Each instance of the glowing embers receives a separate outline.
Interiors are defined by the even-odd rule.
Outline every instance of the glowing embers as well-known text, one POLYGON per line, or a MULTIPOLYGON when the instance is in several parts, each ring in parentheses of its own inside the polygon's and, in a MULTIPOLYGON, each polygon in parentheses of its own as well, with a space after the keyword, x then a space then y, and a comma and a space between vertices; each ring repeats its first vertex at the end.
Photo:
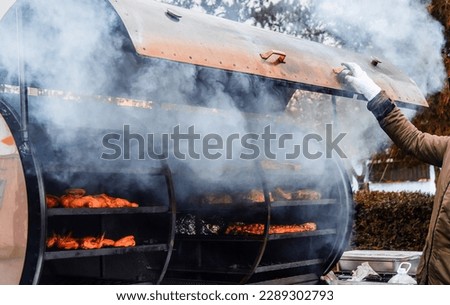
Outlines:
POLYGON ((133 247, 137 244, 133 235, 129 235, 116 240, 105 238, 105 233, 100 237, 94 237, 90 236, 79 238, 73 238, 70 233, 67 235, 61 235, 53 234, 53 236, 49 237, 46 242, 47 248, 55 248, 63 250, 72 250, 83 249, 87 250, 92 249, 98 249, 106 247, 133 247))
POLYGON ((86 191, 83 189, 67 189, 66 194, 59 197, 48 194, 46 196, 46 203, 48 208, 54 208, 58 207, 67 208, 136 208, 140 206, 136 203, 134 203, 122 198, 118 198, 109 196, 105 194, 91 195, 85 195, 86 191))

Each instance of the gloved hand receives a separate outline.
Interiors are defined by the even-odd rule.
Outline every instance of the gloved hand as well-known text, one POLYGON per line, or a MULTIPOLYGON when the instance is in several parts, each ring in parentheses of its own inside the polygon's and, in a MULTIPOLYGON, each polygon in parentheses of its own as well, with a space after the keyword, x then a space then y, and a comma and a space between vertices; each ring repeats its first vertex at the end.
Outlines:
POLYGON ((382 89, 369 77, 365 71, 363 71, 359 65, 355 63, 341 63, 345 68, 338 74, 339 78, 343 79, 345 83, 349 85, 357 92, 363 94, 366 99, 370 102, 382 89))

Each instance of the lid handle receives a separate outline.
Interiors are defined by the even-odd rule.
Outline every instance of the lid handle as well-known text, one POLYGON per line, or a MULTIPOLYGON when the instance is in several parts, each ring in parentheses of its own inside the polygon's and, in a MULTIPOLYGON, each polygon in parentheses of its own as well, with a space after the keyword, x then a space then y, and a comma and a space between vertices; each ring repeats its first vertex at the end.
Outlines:
POLYGON ((278 57, 274 63, 285 63, 286 53, 282 51, 276 50, 271 50, 269 51, 264 53, 260 53, 261 58, 265 60, 268 60, 271 56, 275 55, 279 56, 278 57))

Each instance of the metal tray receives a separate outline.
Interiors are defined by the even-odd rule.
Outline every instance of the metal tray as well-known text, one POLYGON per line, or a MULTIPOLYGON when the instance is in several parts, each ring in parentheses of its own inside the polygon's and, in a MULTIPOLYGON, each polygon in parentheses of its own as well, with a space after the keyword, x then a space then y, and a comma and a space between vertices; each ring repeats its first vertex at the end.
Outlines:
POLYGON ((422 252, 418 251, 404 251, 372 250, 354 250, 344 252, 338 264, 338 269, 341 271, 349 271, 356 270, 358 266, 364 262, 368 262, 372 269, 378 273, 396 273, 399 266, 402 262, 408 262, 412 264, 408 274, 412 275, 416 275, 417 268, 422 252))

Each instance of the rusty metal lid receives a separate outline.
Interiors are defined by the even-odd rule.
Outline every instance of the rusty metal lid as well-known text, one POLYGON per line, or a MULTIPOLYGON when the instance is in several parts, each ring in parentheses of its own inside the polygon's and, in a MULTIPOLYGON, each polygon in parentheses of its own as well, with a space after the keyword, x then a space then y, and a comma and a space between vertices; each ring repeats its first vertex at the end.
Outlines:
POLYGON ((161 3, 147 0, 109 0, 122 20, 131 38, 133 44, 138 54, 149 57, 238 72, 294 82, 305 85, 312 91, 320 91, 325 88, 333 94, 348 96, 352 93, 345 90, 338 81, 333 68, 340 67, 342 62, 354 62, 359 64, 368 74, 393 100, 416 106, 428 106, 425 98, 415 83, 410 78, 384 59, 379 60, 369 55, 365 55, 267 30, 161 3))

